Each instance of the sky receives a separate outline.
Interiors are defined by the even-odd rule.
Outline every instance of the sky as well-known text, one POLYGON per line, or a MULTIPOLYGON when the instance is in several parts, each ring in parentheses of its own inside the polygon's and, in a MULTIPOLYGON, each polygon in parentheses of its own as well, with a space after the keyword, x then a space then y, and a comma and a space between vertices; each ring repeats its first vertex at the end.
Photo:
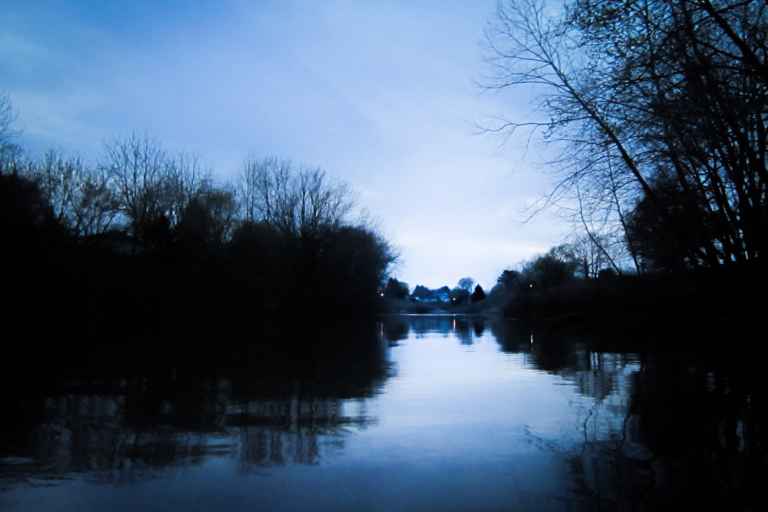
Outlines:
POLYGON ((156 138, 169 150, 199 154, 221 180, 236 178, 246 157, 275 156, 322 168, 353 187, 358 201, 401 254, 393 274, 412 285, 451 286, 467 275, 488 288, 500 273, 562 241, 568 228, 553 212, 546 212, 525 223, 533 204, 552 187, 552 176, 545 171, 546 148, 532 144, 524 133, 507 139, 478 130, 496 115, 519 120, 531 115, 532 92, 524 90, 489 93, 477 85, 489 71, 483 59, 483 30, 494 14, 496 0, 346 1, 132 1, 5 1, 0 18, 0 91, 8 94, 17 112, 22 143, 31 154, 53 148, 97 160, 105 142, 135 132, 156 138))

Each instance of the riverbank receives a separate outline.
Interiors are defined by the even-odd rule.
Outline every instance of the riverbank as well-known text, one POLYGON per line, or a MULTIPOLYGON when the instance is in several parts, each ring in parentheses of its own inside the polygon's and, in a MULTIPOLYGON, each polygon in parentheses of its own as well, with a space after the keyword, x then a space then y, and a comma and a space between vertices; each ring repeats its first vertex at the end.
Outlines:
POLYGON ((701 345, 698 341, 705 332, 709 341, 735 336, 746 338, 751 330, 761 327, 763 303, 762 296, 767 282, 765 269, 756 265, 744 266, 678 274, 663 274, 636 276, 615 276, 608 279, 574 280, 549 289, 532 290, 511 298, 503 308, 503 316, 535 325, 539 331, 590 333, 610 344, 610 338, 620 336, 624 344, 640 338, 644 345, 657 338, 654 333, 673 333, 677 347, 701 345))
POLYGON ((631 314, 642 311, 673 318, 693 313, 730 314, 754 309, 760 302, 757 298, 763 294, 768 275, 766 268, 756 265, 744 265, 697 272, 614 276, 602 279, 574 279, 552 288, 527 290, 512 297, 504 307, 504 316, 524 318, 551 318, 569 315, 588 317, 597 316, 631 314))

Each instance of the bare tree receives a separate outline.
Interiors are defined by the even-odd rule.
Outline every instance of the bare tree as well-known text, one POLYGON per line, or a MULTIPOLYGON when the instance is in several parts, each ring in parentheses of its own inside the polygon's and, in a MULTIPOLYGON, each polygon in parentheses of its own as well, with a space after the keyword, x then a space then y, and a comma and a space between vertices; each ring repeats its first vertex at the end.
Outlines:
POLYGON ((594 231, 613 232, 622 228, 625 213, 643 191, 654 194, 648 182, 652 170, 646 169, 640 153, 636 152, 637 138, 633 133, 621 130, 609 100, 610 84, 605 77, 605 63, 592 57, 581 45, 577 27, 567 22, 566 13, 545 0, 508 0, 499 2, 496 17, 486 31, 490 74, 483 85, 486 89, 499 91, 522 86, 531 88, 539 94, 535 108, 544 117, 539 120, 521 122, 500 117, 490 126, 486 127, 487 131, 510 134, 522 129, 530 130, 530 134, 541 133, 544 142, 560 154, 548 162, 556 174, 556 183, 544 202, 544 206, 558 204, 574 223, 594 235, 594 231))
POLYGON ((0 94, 0 172, 2 172, 8 167, 17 159, 20 153, 20 148, 14 141, 18 134, 18 130, 14 128, 17 117, 9 97, 4 94, 0 94))
POLYGON ((145 136, 141 137, 134 134, 127 138, 106 145, 105 157, 102 167, 109 177, 110 185, 117 199, 121 212, 128 219, 133 235, 139 239, 143 238, 143 229, 161 220, 171 228, 177 225, 187 204, 210 180, 210 173, 204 169, 197 157, 183 154, 175 158, 170 157, 159 143, 145 136))
POLYGON ((244 164, 238 185, 238 197, 244 219, 253 222, 265 221, 270 223, 277 215, 277 211, 284 209, 289 209, 290 205, 286 202, 289 196, 289 185, 293 172, 291 162, 270 157, 260 160, 248 159, 244 164))
POLYGON ((109 186, 109 179, 103 169, 89 167, 80 158, 72 157, 68 158, 56 151, 50 151, 38 162, 27 163, 27 173, 38 185, 50 204, 55 218, 64 225, 76 236, 81 237, 103 233, 111 227, 118 213, 118 203, 109 186))
MULTIPOLYGON (((768 188, 766 125, 768 109, 768 43, 768 16, 765 1, 639 0, 618 4, 588 0, 568 0, 561 10, 542 0, 505 0, 499 3, 498 15, 486 34, 493 73, 485 86, 499 90, 525 85, 541 92, 539 106, 548 118, 531 123, 502 120, 490 130, 505 132, 521 128, 544 129, 544 139, 563 149, 556 166, 562 174, 550 198, 555 200, 578 190, 580 207, 610 213, 605 216, 626 232, 627 213, 644 197, 649 205, 657 204, 656 177, 673 175, 688 205, 699 212, 707 235, 695 238, 695 245, 680 255, 688 266, 714 265, 756 259, 767 245, 763 227, 767 218, 768 188)), ((664 208, 654 208, 659 222, 678 228, 664 208)), ((580 215, 582 224, 589 225, 591 215, 580 215)))
POLYGON ((318 233, 322 228, 340 226, 349 217, 354 205, 351 191, 346 184, 332 181, 323 170, 297 167, 289 161, 270 158, 260 160, 246 160, 238 185, 238 198, 243 217, 248 221, 269 223, 284 232, 305 237, 318 233))
POLYGON ((124 140, 116 140, 106 146, 103 166, 110 178, 110 183, 118 199, 121 211, 128 220, 134 236, 140 239, 144 236, 142 231, 150 222, 163 214, 162 196, 163 192, 163 179, 169 170, 171 163, 166 153, 158 143, 149 139, 133 134, 124 140))
POLYGON ((619 239, 613 239, 609 236, 591 232, 587 235, 578 235, 572 238, 569 242, 554 248, 554 254, 563 260, 573 262, 576 266, 576 274, 584 278, 593 279, 599 277, 601 271, 610 269, 619 274, 623 271, 616 263, 616 253, 624 253, 623 241, 619 239))
POLYGON ((182 213, 191 200, 203 193, 209 193, 214 190, 211 170, 205 167, 199 157, 193 154, 181 153, 171 160, 165 168, 165 173, 161 180, 162 195, 161 194, 164 213, 172 227, 177 225, 180 221, 182 213))
POLYGON ((318 232, 323 227, 337 227, 342 223, 353 208, 352 193, 348 186, 344 183, 339 182, 333 183, 322 169, 317 168, 313 169, 303 169, 298 172, 295 178, 296 207, 296 228, 303 236, 318 232))

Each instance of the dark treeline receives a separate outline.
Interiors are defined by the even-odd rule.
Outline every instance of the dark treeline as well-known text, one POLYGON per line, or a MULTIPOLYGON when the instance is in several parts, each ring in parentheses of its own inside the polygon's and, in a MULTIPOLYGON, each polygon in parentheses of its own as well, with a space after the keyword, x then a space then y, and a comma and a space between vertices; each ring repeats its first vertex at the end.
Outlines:
POLYGON ((0 224, 4 250, 4 292, 10 303, 7 318, 32 336, 44 331, 100 337, 131 334, 210 330, 217 331, 236 324, 260 325, 263 321, 295 311, 320 316, 330 312, 347 317, 374 314, 378 306, 379 292, 395 254, 389 245, 366 220, 355 220, 351 191, 318 169, 307 168, 272 158, 246 161, 236 182, 218 185, 195 157, 170 155, 154 140, 133 136, 107 144, 102 158, 94 165, 53 151, 38 159, 24 158, 6 134, 0 161, 0 224))
POLYGON ((724 319, 747 321, 753 324, 759 322, 760 303, 754 299, 768 281, 768 274, 765 267, 758 263, 672 272, 618 273, 611 268, 586 271, 584 260, 578 258, 567 243, 530 260, 516 269, 503 271, 482 306, 487 310, 497 310, 509 317, 534 320, 578 321, 590 319, 598 322, 594 325, 614 328, 631 320, 634 328, 651 327, 643 323, 645 319, 653 319, 653 324, 662 325, 699 323, 704 319, 712 323, 724 319))

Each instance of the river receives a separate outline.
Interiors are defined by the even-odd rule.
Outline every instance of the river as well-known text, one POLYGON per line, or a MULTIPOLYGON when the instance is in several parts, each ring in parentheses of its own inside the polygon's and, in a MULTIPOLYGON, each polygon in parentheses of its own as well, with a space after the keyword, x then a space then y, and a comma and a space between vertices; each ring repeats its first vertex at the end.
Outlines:
POLYGON ((189 511, 193 510, 360 511, 653 510, 686 506, 748 508, 765 462, 755 391, 726 365, 686 354, 612 348, 587 336, 538 332, 513 322, 478 317, 426 316, 389 316, 349 336, 325 330, 308 340, 282 340, 286 349, 243 349, 224 363, 190 364, 187 357, 171 357, 148 369, 130 363, 105 369, 73 368, 38 383, 27 393, 23 377, 16 377, 2 395, 7 415, 0 430, 0 511, 189 511))

